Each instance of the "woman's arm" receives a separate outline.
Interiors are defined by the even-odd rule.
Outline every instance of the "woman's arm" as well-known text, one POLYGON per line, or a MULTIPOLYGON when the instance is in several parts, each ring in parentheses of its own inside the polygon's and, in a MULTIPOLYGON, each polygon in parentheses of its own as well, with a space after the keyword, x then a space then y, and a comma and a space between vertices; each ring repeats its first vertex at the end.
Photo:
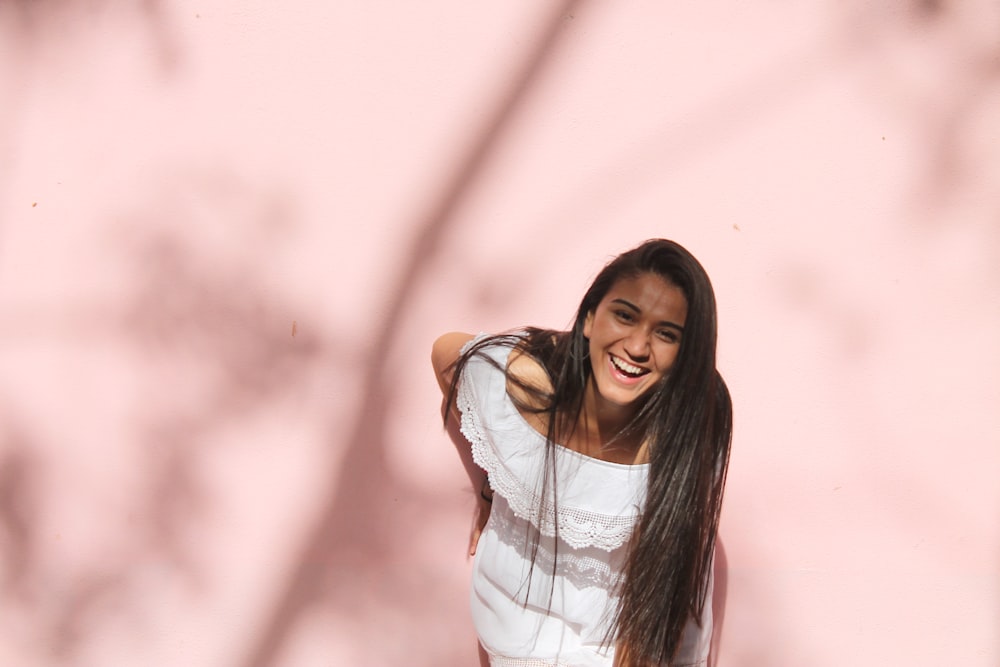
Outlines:
MULTIPOLYGON (((479 538, 490 514, 493 493, 485 473, 473 460, 470 444, 460 432, 460 414, 453 403, 446 422, 446 430, 458 453, 475 494, 477 508, 470 537, 469 550, 470 556, 475 554, 479 538)), ((431 359, 437 381, 442 392, 442 416, 447 408, 447 401, 453 377, 454 362, 459 358, 462 347, 474 336, 461 332, 452 332, 441 336, 433 344, 431 359)))

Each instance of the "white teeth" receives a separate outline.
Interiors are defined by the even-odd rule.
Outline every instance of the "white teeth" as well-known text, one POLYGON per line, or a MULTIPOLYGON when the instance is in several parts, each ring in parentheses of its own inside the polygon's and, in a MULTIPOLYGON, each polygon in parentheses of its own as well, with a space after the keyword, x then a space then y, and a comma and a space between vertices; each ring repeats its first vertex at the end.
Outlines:
POLYGON ((645 372, 646 369, 632 365, 617 357, 611 356, 612 363, 619 369, 631 375, 637 375, 645 372))

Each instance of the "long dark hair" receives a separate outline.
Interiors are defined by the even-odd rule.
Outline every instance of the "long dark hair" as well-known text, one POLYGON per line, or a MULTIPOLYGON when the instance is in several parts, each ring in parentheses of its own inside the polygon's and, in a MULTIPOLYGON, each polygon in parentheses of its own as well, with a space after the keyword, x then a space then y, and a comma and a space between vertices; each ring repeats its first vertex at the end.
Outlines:
POLYGON ((583 334, 585 320, 619 280, 652 273, 681 289, 687 301, 687 315, 677 357, 668 374, 650 393, 623 433, 638 433, 648 445, 650 467, 645 505, 632 537, 612 633, 629 664, 668 663, 679 645, 682 629, 689 618, 700 619, 706 599, 729 455, 732 429, 732 407, 728 390, 716 367, 717 319, 714 292, 704 268, 688 251, 673 241, 654 239, 616 257, 599 273, 582 299, 572 329, 564 332, 528 328, 517 334, 489 337, 470 347, 457 361, 448 403, 454 402, 458 378, 467 360, 489 345, 511 345, 535 358, 549 374, 552 390, 543 392, 508 374, 508 380, 533 396, 530 406, 517 402, 519 408, 549 415, 543 495, 555 504, 554 444, 568 437, 578 421, 591 372, 588 341, 583 334))

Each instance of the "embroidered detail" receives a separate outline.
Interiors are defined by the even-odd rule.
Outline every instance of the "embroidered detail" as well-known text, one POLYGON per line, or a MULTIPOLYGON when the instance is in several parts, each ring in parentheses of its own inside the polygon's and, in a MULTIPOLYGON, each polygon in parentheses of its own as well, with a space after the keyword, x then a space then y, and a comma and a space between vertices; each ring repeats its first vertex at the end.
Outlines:
POLYGON ((558 656, 545 658, 537 657, 516 657, 497 654, 487 650, 491 667, 593 667, 597 665, 611 665, 614 659, 614 649, 599 652, 583 647, 580 652, 575 652, 562 658, 558 656))
MULTIPOLYGON (((534 563, 544 572, 551 572, 582 590, 593 587, 608 591, 613 607, 617 597, 616 591, 625 578, 619 562, 624 556, 622 553, 601 557, 600 551, 592 547, 581 549, 562 549, 556 555, 552 549, 552 538, 539 541, 534 563), (613 559, 615 567, 610 564, 613 559)), ((510 521, 498 521, 490 524, 501 542, 512 547, 519 553, 528 558, 530 546, 528 536, 520 526, 510 521)), ((503 513, 507 509, 501 504, 494 511, 503 513)), ((499 503, 504 503, 505 499, 502 495, 499 503)))
POLYGON ((569 663, 554 659, 550 660, 535 658, 516 658, 490 654, 490 663, 491 667, 574 667, 569 663))

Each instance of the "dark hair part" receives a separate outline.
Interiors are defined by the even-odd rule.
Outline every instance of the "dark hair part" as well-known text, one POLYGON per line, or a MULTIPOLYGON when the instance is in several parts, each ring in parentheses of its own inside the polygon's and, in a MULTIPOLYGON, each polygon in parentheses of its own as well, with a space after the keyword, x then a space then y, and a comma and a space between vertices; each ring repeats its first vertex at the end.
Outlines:
MULTIPOLYGON (((527 328, 521 333, 489 337, 470 347, 457 361, 448 403, 453 403, 459 375, 468 359, 490 345, 514 346, 538 360, 550 376, 553 391, 544 393, 508 375, 508 380, 538 398, 535 407, 518 404, 519 408, 548 414, 547 448, 542 499, 555 504, 554 443, 568 437, 577 423, 592 370, 589 357, 589 343, 583 334, 584 322, 618 281, 652 273, 681 289, 687 301, 687 315, 676 360, 665 378, 654 388, 623 433, 639 433, 648 445, 650 468, 645 506, 630 543, 620 600, 611 632, 628 664, 668 663, 676 652, 684 625, 690 617, 700 621, 711 569, 731 443, 732 407, 728 390, 716 367, 717 319, 714 292, 705 270, 689 252, 673 241, 654 239, 616 257, 599 273, 583 297, 571 331, 564 332, 527 328)), ((538 551, 535 537, 532 561, 538 551)))

